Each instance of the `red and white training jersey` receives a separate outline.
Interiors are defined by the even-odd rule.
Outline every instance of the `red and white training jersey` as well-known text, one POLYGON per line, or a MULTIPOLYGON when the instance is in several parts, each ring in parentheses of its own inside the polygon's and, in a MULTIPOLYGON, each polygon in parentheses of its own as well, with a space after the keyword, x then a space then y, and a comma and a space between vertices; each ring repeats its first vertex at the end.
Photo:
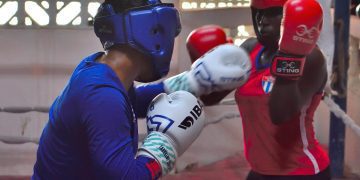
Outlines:
POLYGON ((316 174, 325 169, 329 166, 329 159, 326 152, 320 146, 315 137, 313 123, 313 119, 314 113, 321 100, 322 94, 315 94, 309 102, 291 120, 279 125, 274 125, 270 119, 268 103, 272 87, 274 84, 275 78, 271 76, 270 67, 265 67, 259 68, 259 58, 264 48, 258 43, 250 54, 252 65, 251 73, 249 79, 246 84, 236 90, 235 97, 242 118, 244 138, 245 155, 253 171, 266 175, 311 175, 316 174))

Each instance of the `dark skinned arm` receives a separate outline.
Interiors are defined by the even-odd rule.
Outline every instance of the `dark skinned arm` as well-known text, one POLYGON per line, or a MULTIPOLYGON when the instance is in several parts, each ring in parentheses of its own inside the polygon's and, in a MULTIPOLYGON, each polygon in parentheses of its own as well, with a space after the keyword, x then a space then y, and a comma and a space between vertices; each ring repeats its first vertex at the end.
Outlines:
POLYGON ((215 105, 217 104, 230 93, 232 92, 232 90, 228 90, 226 91, 222 91, 210 93, 211 94, 201 96, 200 98, 204 104, 204 105, 209 106, 215 105))
POLYGON ((298 80, 290 80, 283 78, 277 77, 273 88, 270 96, 269 105, 270 116, 273 123, 277 125, 281 124, 290 120, 295 115, 300 112, 303 107, 310 101, 314 94, 322 91, 325 85, 327 77, 326 62, 324 57, 319 48, 315 47, 313 51, 306 57, 305 68, 304 66, 303 76, 298 80))
MULTIPOLYGON (((218 104, 218 103, 230 93, 234 90, 225 90, 227 91, 222 91, 210 93, 211 94, 201 96, 200 98, 204 104, 204 105, 209 106, 218 104)), ((257 39, 255 38, 248 38, 243 44, 242 43, 240 47, 245 49, 246 52, 250 53, 254 46, 257 42, 257 39)))

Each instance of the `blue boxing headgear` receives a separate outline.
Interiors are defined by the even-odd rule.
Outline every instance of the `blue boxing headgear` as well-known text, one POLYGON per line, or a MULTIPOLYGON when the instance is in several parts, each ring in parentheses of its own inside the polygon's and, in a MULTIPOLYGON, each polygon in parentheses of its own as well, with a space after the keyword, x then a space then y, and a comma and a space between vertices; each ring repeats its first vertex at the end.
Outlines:
POLYGON ((124 12, 116 13, 110 4, 101 4, 94 22, 94 29, 97 36, 100 40, 105 50, 107 50, 115 45, 128 45, 150 57, 156 73, 156 79, 166 76, 168 72, 173 51, 175 37, 181 32, 181 27, 178 10, 172 5, 174 4, 162 3, 156 0, 148 0, 148 5, 129 9, 124 12))

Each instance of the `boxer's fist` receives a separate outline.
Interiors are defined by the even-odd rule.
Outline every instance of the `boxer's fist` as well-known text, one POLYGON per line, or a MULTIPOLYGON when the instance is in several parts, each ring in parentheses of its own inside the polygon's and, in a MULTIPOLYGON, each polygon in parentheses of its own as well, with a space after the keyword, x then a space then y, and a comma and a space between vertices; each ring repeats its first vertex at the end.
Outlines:
POLYGON ((161 94, 154 98, 149 107, 146 119, 148 131, 150 133, 139 150, 139 154, 149 156, 154 158, 158 161, 162 168, 162 174, 164 175, 172 169, 175 163, 176 157, 181 156, 184 152, 195 140, 199 135, 205 125, 205 119, 203 110, 196 98, 191 94, 185 91, 178 91, 167 96, 165 93, 161 94))
POLYGON ((232 90, 242 85, 247 81, 251 67, 251 63, 248 54, 241 48, 231 44, 224 44, 214 48, 205 54, 192 64, 191 70, 169 78, 164 81, 165 92, 170 93, 181 90, 190 92, 197 96, 205 95, 213 92, 225 90, 232 90))
POLYGON ((148 110, 147 117, 146 116, 148 130, 149 132, 154 131, 162 132, 172 140, 172 144, 175 148, 178 156, 181 156, 183 153, 192 143, 199 135, 205 124, 205 118, 203 110, 196 97, 190 93, 185 91, 179 91, 166 95, 164 92, 156 97, 151 104, 148 110))
POLYGON ((291 79, 298 79, 302 74, 305 62, 305 56, 311 53, 320 35, 323 19, 323 15, 321 5, 315 0, 288 0, 284 6, 284 15, 282 21, 281 33, 279 43, 279 50, 277 54, 273 59, 271 71, 274 75, 291 79))
POLYGON ((323 20, 323 14, 321 5, 315 0, 289 0, 284 6, 284 16, 282 22, 282 34, 279 43, 279 50, 284 53, 292 54, 297 55, 305 55, 309 54, 316 45, 317 40, 320 34, 321 29, 323 20))
POLYGON ((219 45, 224 44, 228 42, 227 39, 226 35, 224 31, 220 26, 214 25, 206 25, 195 29, 191 32, 187 38, 186 42, 186 46, 191 59, 192 64, 194 62, 208 51, 213 48, 219 45))

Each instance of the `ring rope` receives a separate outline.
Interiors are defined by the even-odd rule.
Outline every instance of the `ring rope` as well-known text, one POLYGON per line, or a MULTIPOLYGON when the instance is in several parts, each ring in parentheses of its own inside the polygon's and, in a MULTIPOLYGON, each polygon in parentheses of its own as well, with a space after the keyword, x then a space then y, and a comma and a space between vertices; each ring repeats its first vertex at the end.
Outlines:
POLYGON ((13 113, 20 113, 35 112, 48 113, 49 111, 49 107, 46 107, 37 106, 33 107, 0 107, 0 112, 13 113))
MULTIPOLYGON (((360 126, 358 126, 352 118, 345 112, 328 96, 324 96, 324 100, 323 98, 324 103, 328 106, 330 111, 336 116, 341 119, 346 126, 351 129, 360 137, 360 126)), ((37 112, 46 113, 50 110, 49 109, 48 107, 7 107, 3 108, 0 108, 0 112, 14 113, 18 113, 37 112)), ((39 138, 21 137, 0 136, 0 142, 2 142, 8 144, 17 144, 30 143, 34 143, 38 144, 39 142, 39 138)), ((211 124, 215 124, 220 122, 226 119, 231 119, 240 117, 240 115, 237 111, 237 113, 228 113, 215 120, 208 123, 207 125, 211 124)), ((226 99, 222 101, 217 105, 236 105, 236 103, 234 99, 226 99)), ((144 134, 140 134, 140 136, 147 136, 144 134)))

